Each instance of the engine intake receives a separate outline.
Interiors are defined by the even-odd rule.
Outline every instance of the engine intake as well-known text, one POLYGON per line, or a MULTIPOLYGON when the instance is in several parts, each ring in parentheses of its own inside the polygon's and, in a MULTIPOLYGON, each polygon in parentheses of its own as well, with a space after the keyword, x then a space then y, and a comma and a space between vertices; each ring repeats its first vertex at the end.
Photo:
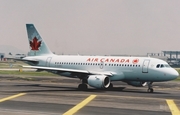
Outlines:
POLYGON ((87 78, 88 83, 91 87, 98 88, 108 88, 110 84, 110 80, 109 77, 108 77, 104 75, 89 75, 88 80, 87 78))

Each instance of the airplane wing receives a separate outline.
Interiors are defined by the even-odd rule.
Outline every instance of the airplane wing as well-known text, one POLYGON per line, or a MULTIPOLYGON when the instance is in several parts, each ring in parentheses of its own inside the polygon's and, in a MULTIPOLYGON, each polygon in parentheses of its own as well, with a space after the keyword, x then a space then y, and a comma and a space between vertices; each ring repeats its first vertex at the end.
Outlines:
POLYGON ((98 72, 94 71, 82 70, 72 69, 60 68, 48 67, 34 66, 22 66, 25 68, 30 68, 44 70, 60 71, 67 72, 83 73, 88 74, 97 74, 101 75, 114 76, 112 75, 116 73, 108 72, 98 72))

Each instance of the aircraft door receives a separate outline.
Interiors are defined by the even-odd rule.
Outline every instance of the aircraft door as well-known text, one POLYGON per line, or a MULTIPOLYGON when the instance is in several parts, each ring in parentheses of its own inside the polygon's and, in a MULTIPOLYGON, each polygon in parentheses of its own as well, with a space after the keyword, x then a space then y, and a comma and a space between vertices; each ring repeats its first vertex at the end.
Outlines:
POLYGON ((144 60, 142 68, 142 73, 148 73, 148 68, 150 60, 144 60))
POLYGON ((48 57, 46 61, 46 65, 44 66, 49 67, 50 67, 50 64, 52 57, 48 57))

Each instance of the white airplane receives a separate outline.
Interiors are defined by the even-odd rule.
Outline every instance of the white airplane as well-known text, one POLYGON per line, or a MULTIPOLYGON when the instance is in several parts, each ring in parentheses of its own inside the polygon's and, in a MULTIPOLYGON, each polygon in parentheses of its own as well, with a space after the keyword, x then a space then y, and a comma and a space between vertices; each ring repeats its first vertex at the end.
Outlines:
POLYGON ((177 71, 169 66, 168 63, 162 60, 148 57, 128 57, 106 56, 84 56, 76 55, 78 56, 66 55, 56 55, 51 52, 46 44, 37 31, 33 24, 26 24, 30 49, 29 56, 22 58, 22 61, 24 61, 31 65, 29 66, 22 66, 28 68, 32 68, 40 70, 44 70, 68 77, 77 78, 81 79, 82 83, 78 85, 78 89, 83 90, 87 90, 88 85, 95 88, 107 89, 113 87, 112 81, 121 81, 125 82, 130 85, 134 86, 141 87, 148 85, 148 92, 153 92, 152 83, 155 82, 161 82, 176 79, 179 75, 177 71))

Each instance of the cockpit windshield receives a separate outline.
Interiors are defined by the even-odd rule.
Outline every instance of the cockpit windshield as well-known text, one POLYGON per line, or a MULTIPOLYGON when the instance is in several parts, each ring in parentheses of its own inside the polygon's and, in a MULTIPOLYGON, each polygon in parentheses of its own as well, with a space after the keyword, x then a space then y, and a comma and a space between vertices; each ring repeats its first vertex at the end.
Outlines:
POLYGON ((171 67, 167 64, 157 64, 156 68, 169 68, 171 67))

